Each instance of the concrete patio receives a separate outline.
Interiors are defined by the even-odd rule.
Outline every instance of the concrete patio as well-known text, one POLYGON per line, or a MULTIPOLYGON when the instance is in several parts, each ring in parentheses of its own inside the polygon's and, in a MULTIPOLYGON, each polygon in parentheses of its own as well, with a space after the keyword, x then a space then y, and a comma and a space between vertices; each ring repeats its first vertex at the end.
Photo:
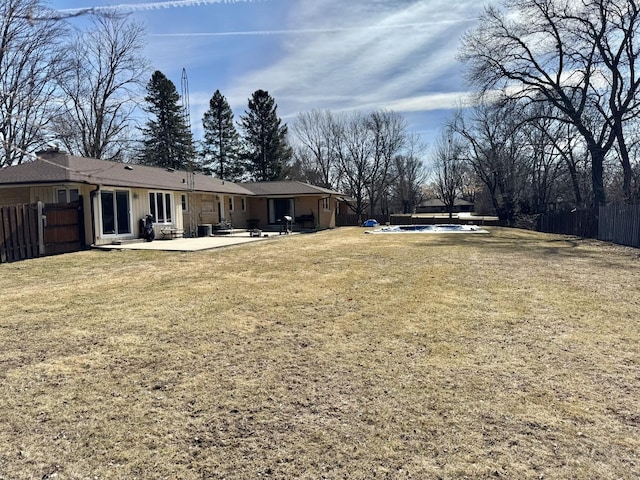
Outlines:
POLYGON ((267 232, 259 237, 251 237, 249 232, 243 231, 237 233, 233 233, 226 235, 216 235, 204 237, 191 238, 159 239, 149 242, 139 240, 118 244, 114 244, 95 246, 93 248, 108 250, 146 250, 169 251, 185 252, 206 250, 231 246, 247 243, 285 237, 287 235, 281 235, 277 232, 267 232))

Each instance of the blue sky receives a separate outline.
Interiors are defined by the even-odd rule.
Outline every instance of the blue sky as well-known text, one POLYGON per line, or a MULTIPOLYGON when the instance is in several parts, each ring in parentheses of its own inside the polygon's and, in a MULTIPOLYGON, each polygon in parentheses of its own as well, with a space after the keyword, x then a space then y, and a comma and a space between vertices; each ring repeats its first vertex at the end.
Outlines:
POLYGON ((257 89, 267 90, 277 100, 279 116, 287 123, 293 123, 298 113, 315 109, 339 111, 391 109, 404 115, 411 131, 419 132, 425 141, 431 143, 452 110, 461 104, 466 89, 461 74, 461 67, 455 58, 461 34, 474 26, 483 6, 475 0, 194 0, 160 1, 50 0, 51 8, 62 10, 110 6, 131 14, 145 25, 148 33, 147 55, 153 70, 160 70, 173 81, 180 93, 183 67, 187 72, 192 126, 197 139, 200 135, 202 116, 214 91, 218 88, 228 100, 237 118, 246 110, 249 96, 257 89))

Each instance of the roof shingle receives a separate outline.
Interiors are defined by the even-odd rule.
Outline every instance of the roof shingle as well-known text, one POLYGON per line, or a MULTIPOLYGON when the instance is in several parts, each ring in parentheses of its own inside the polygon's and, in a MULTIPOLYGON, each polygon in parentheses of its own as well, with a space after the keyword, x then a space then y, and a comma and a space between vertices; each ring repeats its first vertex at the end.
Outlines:
MULTIPOLYGON (((0 185, 39 183, 55 183, 68 182, 119 187, 153 188, 180 191, 189 191, 191 187, 189 180, 189 173, 185 171, 164 169, 156 167, 126 164, 117 162, 81 157, 59 153, 43 153, 34 161, 15 166, 7 167, 0 170, 0 185)), ((194 174, 193 181, 193 190, 197 191, 241 195, 254 195, 251 191, 238 184, 199 174, 194 174)))

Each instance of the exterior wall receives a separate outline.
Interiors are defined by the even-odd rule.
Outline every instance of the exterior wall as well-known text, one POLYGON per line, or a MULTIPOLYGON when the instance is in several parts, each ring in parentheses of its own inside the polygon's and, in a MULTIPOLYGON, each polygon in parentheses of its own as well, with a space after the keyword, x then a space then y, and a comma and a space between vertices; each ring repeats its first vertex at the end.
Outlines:
MULTIPOLYGON (((130 211, 131 233, 115 235, 113 234, 103 234, 100 198, 97 194, 93 196, 94 227, 95 241, 92 237, 89 244, 103 245, 112 243, 119 240, 129 240, 141 238, 140 220, 151 212, 149 197, 149 192, 168 193, 172 195, 172 203, 171 222, 157 223, 153 224, 157 239, 163 238, 162 228, 170 226, 179 229, 184 229, 183 218, 181 203, 181 192, 175 192, 160 190, 103 187, 101 190, 118 191, 129 191, 130 211)), ((91 225, 90 220, 85 225, 91 225)))
POLYGON ((268 202, 266 198, 262 197, 248 197, 248 208, 247 221, 251 223, 253 227, 262 228, 266 228, 268 225, 268 202))
POLYGON ((247 228, 247 221, 250 217, 250 199, 246 197, 231 195, 200 193, 195 193, 191 195, 192 201, 189 207, 190 212, 186 217, 193 215, 196 227, 199 225, 210 225, 214 226, 219 224, 221 219, 231 223, 234 228, 247 228), (246 209, 242 211, 242 198, 244 198, 246 209), (230 208, 229 199, 231 198, 233 202, 233 210, 230 208))
POLYGON ((219 223, 219 208, 218 204, 219 200, 218 196, 214 194, 195 193, 191 195, 192 202, 189 206, 190 215, 193 217, 193 223, 196 229, 198 225, 211 225, 219 223))
POLYGON ((247 222, 249 218, 249 205, 247 197, 239 196, 233 196, 229 195, 224 197, 225 213, 225 219, 231 223, 234 228, 244 229, 249 227, 248 226, 247 222), (233 204, 233 210, 231 210, 229 200, 231 197, 233 204), (245 210, 242 209, 242 199, 245 199, 245 210))
MULTIPOLYGON (((338 206, 338 202, 336 198, 331 196, 308 196, 295 198, 295 216, 307 215, 312 213, 314 216, 314 224, 310 227, 329 228, 336 228, 335 219, 338 206), (324 198, 328 204, 326 209, 324 198)), ((310 224, 305 224, 305 228, 309 228, 310 224)))
POLYGON ((31 201, 30 196, 30 190, 27 186, 23 188, 6 188, 0 189, 0 205, 10 205, 30 203, 36 203, 31 201))
MULTIPOLYGON (((314 228, 318 226, 321 228, 335 228, 335 216, 338 206, 337 198, 329 197, 329 208, 325 210, 323 207, 323 196, 317 195, 312 196, 302 196, 294 198, 294 216, 314 214, 314 225, 305 224, 305 228, 314 228)), ((268 213, 268 198, 260 197, 253 197, 248 199, 248 204, 247 221, 253 221, 257 224, 257 228, 265 228, 270 227, 268 213)), ((303 225, 297 225, 300 229, 303 225)))
MULTIPOLYGON (((321 202, 320 197, 314 196, 310 197, 306 196, 304 197, 299 197, 295 198, 294 205, 294 217, 304 215, 308 215, 312 214, 314 217, 314 223, 313 228, 317 223, 318 225, 320 220, 319 216, 319 209, 321 213, 321 202)), ((307 222, 306 227, 310 226, 307 222)))

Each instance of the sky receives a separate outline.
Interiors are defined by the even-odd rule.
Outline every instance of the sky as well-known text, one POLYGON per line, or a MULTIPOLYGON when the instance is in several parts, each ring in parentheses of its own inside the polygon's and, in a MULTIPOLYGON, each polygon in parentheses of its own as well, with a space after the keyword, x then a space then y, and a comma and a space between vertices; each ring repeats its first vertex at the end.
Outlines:
POLYGON ((359 111, 365 113, 380 109, 397 111, 406 119, 409 131, 419 133, 425 142, 432 143, 453 111, 465 102, 466 90, 462 67, 456 59, 461 34, 475 26, 484 5, 476 0, 178 0, 171 1, 119 0, 49 0, 49 5, 56 10, 72 13, 78 9, 110 7, 126 12, 145 26, 147 33, 146 57, 150 60, 151 72, 159 70, 171 79, 181 93, 183 68, 187 75, 191 124, 196 139, 202 134, 202 117, 214 92, 217 88, 227 99, 237 118, 244 113, 252 93, 259 89, 266 90, 275 99, 281 119, 291 126, 299 113, 314 110, 341 112, 359 111))

